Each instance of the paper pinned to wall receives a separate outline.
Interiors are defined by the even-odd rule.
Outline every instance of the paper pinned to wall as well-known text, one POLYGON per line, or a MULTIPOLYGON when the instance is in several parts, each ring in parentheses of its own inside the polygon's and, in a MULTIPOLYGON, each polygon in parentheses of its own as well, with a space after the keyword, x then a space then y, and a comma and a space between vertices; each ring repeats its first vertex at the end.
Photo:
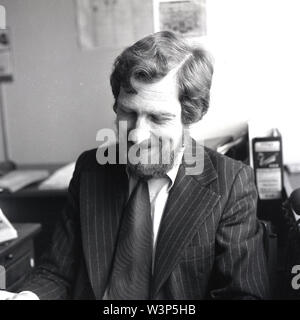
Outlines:
POLYGON ((108 48, 121 48, 129 45, 150 33, 153 32, 153 13, 152 0, 75 0, 77 13, 77 21, 79 41, 82 48, 85 49, 108 48))
POLYGON ((154 26, 155 31, 167 30, 172 31, 181 35, 185 36, 188 40, 192 40, 194 38, 198 38, 206 35, 206 0, 153 0, 154 26))

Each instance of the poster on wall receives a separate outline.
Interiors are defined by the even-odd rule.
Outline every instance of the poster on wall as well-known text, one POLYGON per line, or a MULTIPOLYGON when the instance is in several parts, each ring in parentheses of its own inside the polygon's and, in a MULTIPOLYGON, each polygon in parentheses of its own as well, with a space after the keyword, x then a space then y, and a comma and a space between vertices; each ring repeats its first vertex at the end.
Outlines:
POLYGON ((113 48, 123 48, 129 45, 152 32, 153 32, 153 9, 152 0, 75 0, 77 15, 77 21, 79 44, 82 49, 113 48))
POLYGON ((192 40, 206 35, 206 0, 153 0, 154 27, 154 31, 168 30, 182 35, 188 39, 192 40))

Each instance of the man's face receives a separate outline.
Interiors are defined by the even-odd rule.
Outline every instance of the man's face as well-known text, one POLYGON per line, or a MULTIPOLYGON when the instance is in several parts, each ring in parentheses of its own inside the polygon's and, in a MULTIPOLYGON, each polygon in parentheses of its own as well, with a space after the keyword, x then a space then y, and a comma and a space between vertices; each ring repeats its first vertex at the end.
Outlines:
POLYGON ((117 122, 125 120, 127 124, 128 154, 129 156, 132 145, 139 146, 139 154, 141 161, 134 165, 128 156, 128 168, 137 175, 150 177, 155 176, 163 176, 166 172, 172 168, 175 157, 182 145, 183 126, 181 118, 181 106, 178 97, 178 90, 175 76, 171 74, 165 77, 156 83, 150 84, 143 83, 135 80, 132 83, 138 94, 127 93, 122 87, 117 100, 117 122), (169 161, 165 161, 167 157, 162 161, 161 156, 170 154, 169 161), (158 155, 161 161, 154 163, 150 159, 157 159, 158 155))

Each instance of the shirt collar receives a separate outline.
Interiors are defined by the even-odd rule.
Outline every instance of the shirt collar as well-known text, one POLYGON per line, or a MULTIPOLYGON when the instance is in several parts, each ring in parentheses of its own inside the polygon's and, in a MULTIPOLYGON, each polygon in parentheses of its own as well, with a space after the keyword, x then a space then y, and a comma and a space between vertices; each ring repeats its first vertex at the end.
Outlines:
POLYGON ((184 146, 183 149, 182 147, 177 155, 176 159, 175 159, 173 167, 166 173, 167 175, 170 179, 169 188, 168 186, 168 191, 172 188, 175 182, 176 177, 179 169, 180 164, 181 164, 184 151, 184 146))

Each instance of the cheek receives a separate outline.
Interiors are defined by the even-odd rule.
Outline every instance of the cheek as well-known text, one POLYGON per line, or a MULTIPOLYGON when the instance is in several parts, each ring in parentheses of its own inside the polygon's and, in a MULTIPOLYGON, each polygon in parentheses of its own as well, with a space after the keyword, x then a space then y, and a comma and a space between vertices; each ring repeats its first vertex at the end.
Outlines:
POLYGON ((177 146, 180 142, 182 138, 183 127, 179 125, 180 126, 173 125, 175 126, 169 126, 155 130, 155 135, 156 137, 160 137, 169 145, 171 140, 174 146, 177 146))
POLYGON ((174 123, 168 126, 165 131, 167 137, 169 137, 175 141, 179 139, 182 135, 183 127, 181 123, 175 122, 174 123))
POLYGON ((171 136, 173 142, 173 146, 176 147, 182 144, 183 134, 183 127, 180 123, 180 125, 176 126, 176 128, 172 130, 170 130, 171 136))

